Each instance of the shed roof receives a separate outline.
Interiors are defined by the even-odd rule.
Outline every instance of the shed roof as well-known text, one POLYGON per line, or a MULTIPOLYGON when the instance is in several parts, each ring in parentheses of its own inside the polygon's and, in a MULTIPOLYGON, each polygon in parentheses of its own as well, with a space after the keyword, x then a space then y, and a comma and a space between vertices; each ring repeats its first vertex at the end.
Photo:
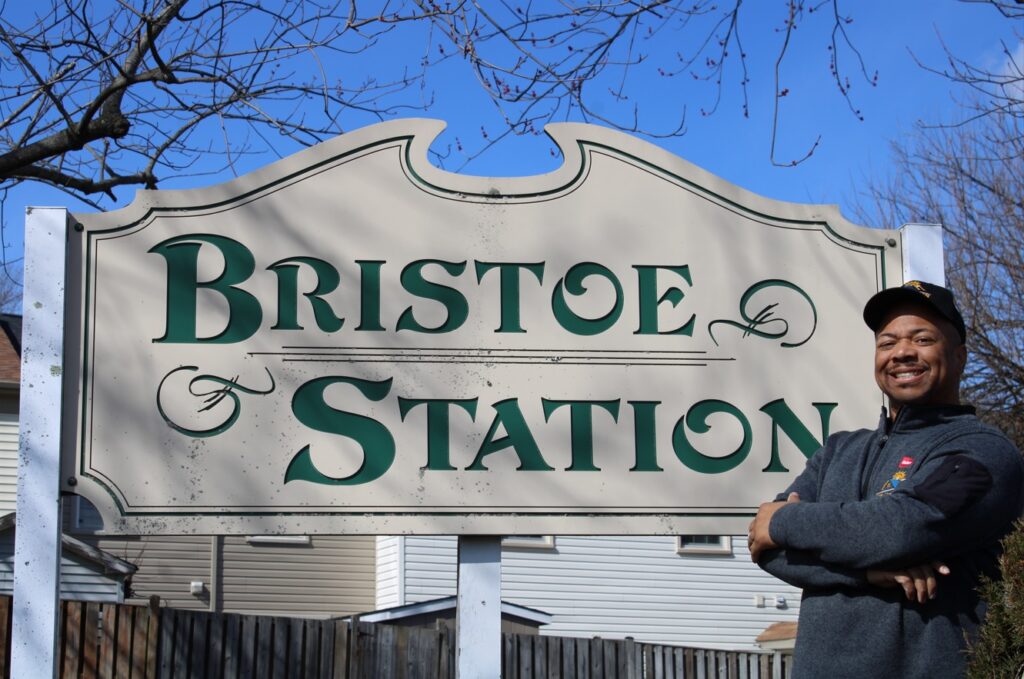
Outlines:
POLYGON ((797 631, 798 623, 791 621, 775 622, 765 629, 755 640, 758 646, 767 649, 781 651, 793 650, 797 631))
MULTIPOLYGON (((430 613, 435 613, 454 610, 456 606, 456 596, 450 596, 437 599, 379 610, 360 615, 359 619, 364 622, 388 622, 430 613)), ((552 615, 539 610, 504 601, 501 601, 501 616, 516 618, 531 622, 537 625, 549 624, 552 619, 552 615)))
MULTIPOLYGON (((87 544, 65 533, 62 533, 62 550, 68 553, 73 554, 98 567, 100 573, 121 579, 133 575, 137 570, 137 566, 98 548, 87 544)), ((15 528, 16 518, 16 513, 12 512, 0 517, 0 534, 15 528)))

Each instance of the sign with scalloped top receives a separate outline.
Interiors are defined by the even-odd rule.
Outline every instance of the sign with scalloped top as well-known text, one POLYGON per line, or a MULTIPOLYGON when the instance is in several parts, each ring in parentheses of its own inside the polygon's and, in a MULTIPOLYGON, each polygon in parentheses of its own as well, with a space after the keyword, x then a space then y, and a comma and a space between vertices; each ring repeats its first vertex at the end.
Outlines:
POLYGON ((398 120, 351 132, 225 184, 190 191, 142 191, 131 205, 115 212, 76 215, 70 246, 68 335, 81 361, 66 373, 64 490, 81 494, 100 509, 107 533, 650 534, 743 532, 758 504, 784 488, 830 431, 874 425, 881 397, 872 381, 872 338, 859 317, 865 299, 901 279, 901 248, 896 233, 854 226, 830 206, 781 203, 748 193, 646 142, 595 126, 559 123, 548 130, 566 158, 558 171, 538 176, 496 179, 448 174, 429 164, 426 150, 444 124, 428 120, 398 120))

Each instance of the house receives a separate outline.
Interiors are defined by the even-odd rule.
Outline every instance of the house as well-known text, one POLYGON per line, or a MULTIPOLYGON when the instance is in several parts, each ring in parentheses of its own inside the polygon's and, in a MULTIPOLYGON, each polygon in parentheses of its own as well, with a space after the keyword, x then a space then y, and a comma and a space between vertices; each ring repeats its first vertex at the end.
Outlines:
POLYGON ((155 593, 168 605, 175 608, 268 615, 285 615, 323 618, 372 610, 375 606, 375 538, 371 536, 193 536, 106 537, 94 534, 102 525, 98 515, 87 502, 74 498, 75 510, 68 519, 70 532, 83 541, 128 560, 139 567, 132 584, 135 595, 144 600, 155 593))
MULTIPOLYGON (((450 596, 438 599, 378 610, 358 616, 361 622, 374 623, 406 627, 433 627, 443 623, 454 627, 456 615, 456 596, 450 596)), ((544 612, 505 601, 501 601, 501 629, 503 633, 537 635, 540 627, 550 623, 552 616, 544 612)))
MULTIPOLYGON (((93 600, 92 590, 109 591, 111 600, 147 601, 151 595, 158 595, 167 607, 245 613, 326 617, 372 610, 375 606, 374 590, 375 538, 371 536, 195 536, 105 537, 95 534, 103 526, 98 514, 87 501, 69 496, 64 501, 64 550, 62 573, 65 591, 78 599, 93 600), (109 579, 112 574, 123 572, 131 591, 122 586, 118 595, 109 579), (89 568, 93 568, 91 589, 80 583, 68 590, 67 579, 82 579, 89 568)), ((18 448, 18 401, 20 374, 21 317, 0 313, 0 518, 0 591, 4 591, 4 553, 13 556, 13 530, 4 531, 4 521, 14 522, 18 448)))
MULTIPOLYGON (((502 599, 509 604, 550 614, 550 621, 539 630, 541 635, 617 638, 632 637, 639 641, 731 649, 756 649, 755 638, 772 623, 796 621, 801 593, 751 565, 745 541, 724 536, 643 536, 637 537, 529 536, 505 539, 502 558, 502 599)), ((76 541, 137 569, 131 576, 128 600, 140 603, 157 594, 167 607, 258 614, 334 617, 398 607, 414 612, 456 592, 456 538, 448 536, 340 536, 318 535, 260 536, 100 536, 101 518, 87 501, 72 496, 65 501, 65 531, 76 541)), ((20 317, 0 315, 0 492, 0 513, 14 511, 17 454, 18 356, 20 349, 20 317)))
MULTIPOLYGON (((505 539, 502 552, 502 600, 551 613, 552 621, 540 630, 541 635, 617 638, 632 637, 639 641, 713 648, 754 650, 756 637, 772 623, 797 620, 801 592, 765 573, 751 563, 744 538, 709 536, 540 536, 505 539)), ((456 593, 456 537, 405 536, 377 538, 377 606, 382 608, 426 601, 456 593)))
MULTIPOLYGON (((0 314, 0 594, 13 594, 14 550, 18 447, 18 403, 20 387, 20 359, 21 317, 16 315, 0 314)), ((130 592, 130 581, 137 568, 130 563, 65 533, 62 538, 61 579, 61 597, 85 601, 123 602, 130 592)))
POLYGON ((0 313, 0 514, 15 511, 18 446, 18 414, 20 386, 21 320, 20 316, 0 313))
MULTIPOLYGON (((130 594, 131 577, 137 570, 136 566, 65 533, 62 536, 61 578, 61 599, 114 603, 123 603, 130 594)), ((0 517, 0 594, 11 596, 14 590, 14 559, 15 513, 11 512, 0 517)))

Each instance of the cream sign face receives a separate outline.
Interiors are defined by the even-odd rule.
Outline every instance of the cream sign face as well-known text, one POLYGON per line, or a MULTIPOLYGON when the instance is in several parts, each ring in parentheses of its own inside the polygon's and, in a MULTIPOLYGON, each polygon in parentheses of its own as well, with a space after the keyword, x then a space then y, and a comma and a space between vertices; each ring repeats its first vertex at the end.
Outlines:
POLYGON ((442 127, 432 120, 390 122, 345 135, 229 183, 193 191, 142 192, 133 205, 116 212, 78 216, 72 239, 70 340, 80 353, 80 369, 68 372, 66 490, 84 495, 100 509, 109 532, 264 532, 549 534, 718 533, 742 531, 758 504, 784 488, 830 431, 874 424, 881 399, 871 377, 872 341, 858 316, 869 295, 899 280, 900 249, 893 233, 855 227, 830 207, 779 203, 747 193, 643 142, 597 127, 565 124, 550 129, 567 160, 555 174, 493 180, 447 174, 430 166, 425 149, 442 127))

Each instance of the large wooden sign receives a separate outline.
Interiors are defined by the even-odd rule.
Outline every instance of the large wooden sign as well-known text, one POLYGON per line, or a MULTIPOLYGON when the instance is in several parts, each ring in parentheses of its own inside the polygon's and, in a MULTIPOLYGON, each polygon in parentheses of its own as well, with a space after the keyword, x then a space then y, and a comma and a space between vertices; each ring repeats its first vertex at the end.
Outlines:
POLYGON ((521 534, 723 533, 743 531, 756 506, 785 486, 830 431, 875 424, 881 398, 871 379, 872 341, 859 313, 869 295, 899 281, 901 254, 896 233, 852 226, 833 207, 780 203, 747 193, 645 142, 600 128, 568 123, 549 128, 566 157, 559 171, 541 176, 494 179, 447 174, 429 165, 426 149, 443 124, 425 119, 381 124, 339 137, 233 181, 198 190, 142 192, 132 205, 116 212, 77 215, 72 240, 68 346, 79 353, 80 369, 67 372, 65 490, 84 495, 100 509, 109 532, 277 532, 521 534))

